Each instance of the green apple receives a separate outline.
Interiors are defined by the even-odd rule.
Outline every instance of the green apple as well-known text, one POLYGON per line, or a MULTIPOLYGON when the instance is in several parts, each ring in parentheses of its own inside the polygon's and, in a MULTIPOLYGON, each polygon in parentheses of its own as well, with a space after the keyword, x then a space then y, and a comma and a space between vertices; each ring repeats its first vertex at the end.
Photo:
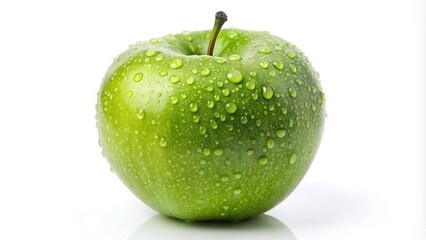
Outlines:
POLYGON ((185 32, 137 43, 116 58, 107 71, 98 94, 97 113, 97 124, 101 146, 112 170, 133 193, 150 207, 165 215, 189 221, 217 220, 238 221, 258 215, 274 207, 289 195, 302 179, 311 164, 320 142, 325 116, 325 98, 321 88, 318 75, 304 54, 292 44, 268 33, 235 29, 220 30, 226 19, 224 14, 218 13, 213 31, 185 32))

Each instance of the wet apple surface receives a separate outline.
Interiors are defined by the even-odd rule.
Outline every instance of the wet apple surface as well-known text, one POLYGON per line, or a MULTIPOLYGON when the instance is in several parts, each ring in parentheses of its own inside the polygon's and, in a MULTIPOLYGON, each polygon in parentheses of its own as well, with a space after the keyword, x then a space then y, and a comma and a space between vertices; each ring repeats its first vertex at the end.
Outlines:
POLYGON ((211 31, 186 32, 137 43, 116 58, 106 73, 98 96, 97 113, 97 124, 103 153, 115 173, 138 198, 160 213, 189 221, 212 220, 237 221, 261 214, 275 206, 288 196, 301 180, 310 166, 320 143, 325 115, 325 97, 319 82, 319 76, 303 53, 292 44, 267 32, 259 32, 235 29, 223 29, 218 35, 212 56, 207 55, 211 31))

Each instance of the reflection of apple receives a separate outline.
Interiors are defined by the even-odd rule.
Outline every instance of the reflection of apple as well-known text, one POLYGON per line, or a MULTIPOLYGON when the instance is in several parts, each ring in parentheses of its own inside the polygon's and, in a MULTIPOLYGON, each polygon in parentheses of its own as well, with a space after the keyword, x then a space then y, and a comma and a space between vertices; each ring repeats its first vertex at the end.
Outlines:
MULTIPOLYGON (((112 169, 137 197, 154 209, 163 214, 191 221, 204 220, 224 220, 237 221, 263 213, 281 202, 298 184, 310 165, 319 145, 324 121, 324 95, 319 84, 318 75, 302 52, 290 43, 268 33, 231 29, 221 31, 216 40, 212 37, 212 44, 208 47, 210 31, 204 31, 171 35, 133 45, 116 59, 106 73, 99 94, 97 109, 97 122, 101 145, 112 169), (205 55, 208 50, 213 56, 205 55)), ((224 16, 219 13, 212 36, 219 32, 224 16)))
POLYGON ((288 227, 280 221, 273 217, 263 214, 253 218, 236 224, 212 223, 204 223, 202 222, 191 224, 165 217, 161 215, 156 215, 145 222, 137 229, 132 233, 128 240, 146 239, 155 240, 171 239, 180 240, 194 239, 213 240, 232 240, 237 239, 252 240, 265 239, 272 240, 276 239, 283 240, 295 240, 297 239, 288 227))

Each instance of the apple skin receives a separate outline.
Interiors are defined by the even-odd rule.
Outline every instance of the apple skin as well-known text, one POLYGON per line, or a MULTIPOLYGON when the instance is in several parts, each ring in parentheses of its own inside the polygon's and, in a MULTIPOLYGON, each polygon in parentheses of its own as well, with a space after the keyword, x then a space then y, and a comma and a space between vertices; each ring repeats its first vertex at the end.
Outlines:
POLYGON ((288 196, 305 175, 318 149, 323 130, 325 115, 325 97, 319 82, 319 76, 303 53, 292 44, 268 33, 233 29, 223 29, 218 36, 213 56, 205 56, 211 31, 185 32, 135 44, 115 59, 105 75, 99 92, 96 115, 100 146, 113 171, 136 196, 153 209, 165 215, 189 221, 238 221, 258 215, 274 207, 288 196))

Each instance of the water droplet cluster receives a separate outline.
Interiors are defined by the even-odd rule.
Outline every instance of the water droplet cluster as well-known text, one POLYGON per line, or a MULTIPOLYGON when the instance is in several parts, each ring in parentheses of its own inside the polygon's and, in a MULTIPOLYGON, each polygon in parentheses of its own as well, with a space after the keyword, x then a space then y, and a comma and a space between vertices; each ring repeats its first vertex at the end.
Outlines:
MULTIPOLYGON (((260 196, 288 187, 290 183, 279 182, 274 185, 268 184, 269 180, 296 174, 299 168, 309 166, 317 147, 316 141, 324 116, 325 96, 319 85, 318 76, 302 52, 289 43, 265 33, 265 40, 248 42, 250 38, 232 29, 224 31, 225 40, 239 41, 221 56, 203 56, 206 47, 199 41, 208 37, 208 31, 202 37, 186 32, 136 44, 115 60, 116 66, 106 75, 97 106, 98 125, 101 136, 100 143, 115 172, 130 181, 130 186, 135 186, 146 195, 162 195, 154 200, 161 203, 169 191, 180 191, 188 194, 176 199, 187 211, 205 211, 205 204, 214 204, 220 216, 226 217, 239 210, 238 206, 251 201, 259 201, 260 196), (247 48, 252 50, 251 55, 238 51, 238 44, 247 44, 247 48), (172 55, 162 50, 166 46, 179 46, 172 49, 183 53, 172 55), (119 162, 126 162, 128 167, 119 167, 119 162), (214 202, 209 201, 206 196, 217 197, 214 202), (303 139, 310 139, 307 145, 303 139), (158 193, 153 189, 162 189, 158 193), (195 183, 197 187, 189 188, 195 183)), ((266 202, 271 199, 260 199, 266 202)))

